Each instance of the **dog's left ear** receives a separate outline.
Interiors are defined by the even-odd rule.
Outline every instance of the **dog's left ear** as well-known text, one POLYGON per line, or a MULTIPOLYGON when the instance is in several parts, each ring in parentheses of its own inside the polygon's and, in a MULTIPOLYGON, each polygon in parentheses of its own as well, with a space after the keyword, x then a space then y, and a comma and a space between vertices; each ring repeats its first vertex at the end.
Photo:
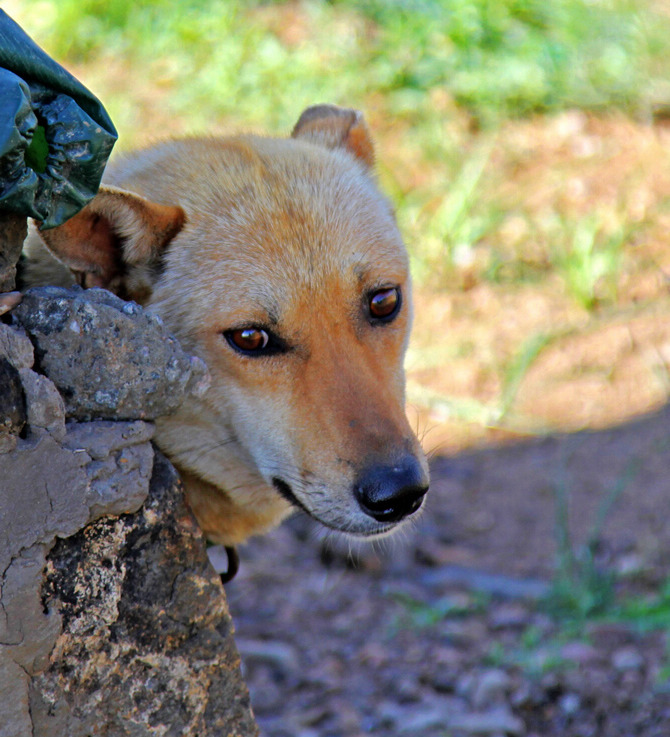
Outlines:
POLYGON ((124 296, 128 291, 128 278, 135 267, 155 265, 164 248, 182 228, 186 219, 183 210, 176 206, 168 206, 152 202, 135 194, 118 188, 103 186, 95 198, 75 216, 59 226, 38 233, 51 253, 73 272, 84 287, 98 286, 108 288, 124 296))
POLYGON ((361 112, 351 109, 342 108, 334 105, 323 104, 308 108, 302 113, 292 132, 292 138, 300 138, 331 149, 344 148, 370 169, 374 164, 374 149, 368 128, 361 112))

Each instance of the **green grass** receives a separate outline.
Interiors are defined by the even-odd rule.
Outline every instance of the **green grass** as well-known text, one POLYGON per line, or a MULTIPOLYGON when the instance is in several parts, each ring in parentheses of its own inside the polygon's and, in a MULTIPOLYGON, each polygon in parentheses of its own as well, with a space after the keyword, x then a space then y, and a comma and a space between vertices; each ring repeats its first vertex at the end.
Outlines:
POLYGON ((413 271, 421 281, 444 279, 445 273, 454 268, 470 266, 473 261, 475 245, 486 235, 492 232, 499 220, 496 210, 479 202, 478 189, 491 155, 495 138, 485 136, 470 153, 457 163, 457 168, 447 187, 439 186, 433 196, 426 198, 426 191, 413 192, 401 201, 399 213, 401 227, 408 229, 411 221, 416 219, 422 235, 421 250, 414 256, 413 271))
POLYGON ((669 65, 663 58, 668 22, 653 12, 650 4, 621 0, 582 2, 575 0, 368 0, 300 3, 307 16, 307 33, 282 34, 291 20, 278 20, 283 5, 239 0, 188 0, 178 3, 159 0, 21 0, 20 19, 50 52, 64 61, 85 61, 101 55, 122 56, 137 68, 159 74, 177 93, 172 102, 181 113, 195 116, 231 112, 243 119, 284 126, 288 112, 292 121, 296 108, 315 99, 360 100, 371 93, 381 93, 390 111, 420 121, 430 115, 430 92, 441 87, 483 125, 501 118, 569 107, 600 109, 617 106, 630 111, 645 109, 669 65))
POLYGON ((618 278, 620 274, 624 245, 631 238, 622 217, 612 213, 593 213, 570 222, 561 221, 552 235, 550 259, 562 277, 569 293, 585 308, 592 309, 602 303, 611 303, 616 299, 618 278))
POLYGON ((399 50, 391 59, 377 54, 375 69, 379 84, 389 91, 404 90, 407 98, 412 91, 420 92, 437 85, 445 85, 459 103, 468 107, 481 122, 489 122, 502 116, 519 115, 567 107, 600 108, 616 105, 631 109, 647 103, 642 79, 648 79, 656 53, 664 46, 648 5, 629 1, 583 2, 572 0, 415 0, 411 2, 390 2, 386 0, 341 3, 361 9, 381 27, 380 43, 399 50))
POLYGON ((610 513, 639 471, 639 464, 634 458, 609 487, 602 492, 595 516, 584 542, 578 546, 572 541, 568 517, 571 481, 567 471, 567 459, 563 458, 552 482, 555 502, 555 531, 557 551, 557 567, 551 590, 545 603, 546 610, 565 626, 581 629, 585 621, 591 618, 608 615, 616 609, 616 579, 612 571, 598 565, 596 555, 604 526, 610 513))

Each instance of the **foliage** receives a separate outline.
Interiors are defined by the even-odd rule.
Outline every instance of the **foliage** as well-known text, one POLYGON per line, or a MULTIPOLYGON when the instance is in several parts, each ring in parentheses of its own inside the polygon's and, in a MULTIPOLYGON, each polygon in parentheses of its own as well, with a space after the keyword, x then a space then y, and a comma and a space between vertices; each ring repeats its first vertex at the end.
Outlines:
POLYGON ((621 219, 610 213, 593 213, 570 222, 561 222, 552 239, 551 258, 553 264, 562 275, 568 290, 581 305, 588 309, 596 307, 601 301, 612 300, 616 297, 617 281, 621 264, 623 247, 629 236, 621 219), (606 228, 611 222, 616 224, 607 232, 606 228))
POLYGON ((157 0, 24 0, 21 13, 35 24, 36 35, 57 57, 77 61, 107 55, 127 57, 138 68, 147 68, 175 89, 181 114, 234 113, 247 120, 283 125, 287 112, 315 99, 360 100, 372 92, 383 94, 390 110, 419 118, 427 115, 431 91, 442 87, 481 123, 489 123, 506 116, 571 107, 600 108, 616 106, 635 111, 648 105, 654 74, 658 74, 665 26, 650 8, 630 0, 584 2, 580 0, 363 0, 310 1, 299 4, 304 17, 291 19, 297 6, 246 1, 185 0, 179 3, 157 0))
POLYGON ((612 610, 615 603, 615 577, 612 571, 598 566, 596 556, 604 525, 612 509, 639 470, 637 462, 633 461, 603 494, 590 530, 584 543, 576 546, 571 539, 568 517, 569 487, 565 465, 561 467, 554 480, 553 487, 556 506, 556 539, 558 555, 556 574, 546 604, 548 611, 565 625, 573 622, 579 630, 587 619, 604 615, 612 610))
POLYGON ((566 107, 596 108, 617 105, 630 109, 644 102, 640 81, 647 73, 656 36, 643 9, 634 2, 586 2, 571 0, 417 0, 410 1, 366 0, 361 3, 352 1, 347 6, 362 8, 381 28, 380 41, 373 54, 381 89, 421 92, 440 84, 446 85, 457 101, 467 106, 481 122, 508 115, 523 115, 540 110, 553 110, 566 107), (379 47, 399 50, 392 58, 378 54, 379 47))

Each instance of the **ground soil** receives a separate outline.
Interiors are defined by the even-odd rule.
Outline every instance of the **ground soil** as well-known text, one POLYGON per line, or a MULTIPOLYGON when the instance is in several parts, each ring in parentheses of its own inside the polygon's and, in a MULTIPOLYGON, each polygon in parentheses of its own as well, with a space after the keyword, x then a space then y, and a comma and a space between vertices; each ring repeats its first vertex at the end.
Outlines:
POLYGON ((353 551, 338 541, 323 539, 309 521, 300 517, 243 549, 241 573, 227 588, 256 714, 266 737, 352 737, 356 735, 498 735, 650 737, 670 734, 670 694, 663 670, 667 649, 663 632, 642 633, 625 623, 592 621, 580 632, 568 632, 542 608, 541 599, 556 567, 556 490, 561 484, 568 490, 570 526, 575 548, 591 533, 602 497, 622 479, 627 483, 598 537, 598 564, 616 572, 642 596, 655 591, 670 568, 670 523, 667 515, 670 411, 665 411, 609 430, 559 435, 432 459, 433 481, 428 508, 414 528, 385 549, 353 551))
MULTIPOLYGON (((447 289, 426 285, 417 293, 415 334, 407 363, 410 412, 431 455, 432 487, 422 518, 397 539, 378 547, 351 550, 346 542, 326 537, 305 517, 296 517, 268 536, 243 546, 241 572, 227 588, 254 707, 265 737, 353 737, 357 735, 444 737, 521 735, 537 737, 658 737, 670 735, 670 685, 665 631, 610 617, 588 619, 578 628, 545 600, 558 571, 560 539, 579 553, 591 537, 595 568, 613 575, 618 596, 655 597, 670 572, 670 519, 666 512, 670 490, 670 409, 668 405, 670 345, 669 251, 667 241, 670 158, 667 130, 658 126, 570 113, 555 118, 512 124, 500 135, 483 188, 494 188, 510 214, 497 233, 497 249, 509 250, 512 271, 523 261, 537 277, 512 282, 482 278, 483 271, 450 271, 447 289), (522 234, 531 219, 549 207, 571 220, 610 206, 621 222, 638 224, 637 236, 627 239, 613 292, 586 308, 575 299, 559 271, 542 275, 542 244, 522 234), (543 338, 522 372, 514 373, 515 359, 532 336, 543 338)), ((485 262, 492 247, 484 240, 474 255, 485 262)))

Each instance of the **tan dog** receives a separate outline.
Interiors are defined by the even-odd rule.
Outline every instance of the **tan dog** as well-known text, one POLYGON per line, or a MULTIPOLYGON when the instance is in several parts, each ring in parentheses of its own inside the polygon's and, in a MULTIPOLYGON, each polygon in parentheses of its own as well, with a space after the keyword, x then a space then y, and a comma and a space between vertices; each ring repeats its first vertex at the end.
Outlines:
MULTIPOLYGON (((207 537, 228 547, 275 525, 296 505, 330 528, 366 538, 388 532, 419 509, 428 487, 427 463, 405 416, 403 360, 411 322, 409 273, 406 253, 390 205, 377 189, 372 173, 373 147, 359 112, 322 104, 304 111, 289 140, 246 136, 166 142, 121 160, 109 169, 100 192, 84 210, 62 226, 40 233, 50 252, 72 272, 65 280, 105 287, 158 313, 186 350, 204 359, 213 377, 209 391, 157 423, 157 443, 181 471, 190 504, 207 537)), ((27 244, 29 281, 54 283, 54 262, 34 238, 27 244)))

